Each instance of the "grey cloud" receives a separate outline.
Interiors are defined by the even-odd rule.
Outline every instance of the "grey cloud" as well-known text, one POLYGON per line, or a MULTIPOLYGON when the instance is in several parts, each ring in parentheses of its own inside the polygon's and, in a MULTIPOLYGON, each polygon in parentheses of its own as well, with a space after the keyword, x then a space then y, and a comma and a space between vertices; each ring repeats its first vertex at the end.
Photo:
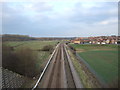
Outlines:
MULTIPOLYGON (((68 17, 69 18, 65 17, 59 16, 56 18, 55 19, 51 18, 48 17, 51 12, 53 7, 48 5, 45 3, 32 4, 35 6, 31 6, 35 8, 35 12, 37 12, 38 13, 34 19, 33 17, 33 20, 31 20, 32 18, 28 16, 30 15, 24 15, 20 9, 16 9, 9 7, 9 4, 5 3, 3 9, 4 14, 2 15, 7 15, 3 17, 3 33, 10 33, 27 34, 36 36, 77 36, 77 35, 81 36, 88 35, 97 35, 101 34, 101 35, 109 33, 114 33, 114 30, 116 30, 115 25, 111 26, 107 25, 103 27, 102 27, 98 25, 90 25, 93 23, 101 21, 110 17, 115 17, 116 15, 117 14, 111 15, 113 14, 107 14, 106 12, 116 7, 117 6, 107 6, 106 8, 102 7, 91 8, 87 11, 85 11, 89 14, 85 14, 84 11, 85 9, 80 5, 75 5, 75 7, 73 10, 73 12, 67 13, 68 17), (48 12, 48 14, 44 14, 44 12, 48 12), (35 18, 37 20, 34 20, 35 18), (79 23, 76 23, 77 22, 79 23)), ((107 3, 102 6, 109 4, 107 3)))
POLYGON ((33 4, 32 9, 33 7, 35 11, 39 13, 40 12, 50 11, 53 10, 53 7, 45 2, 41 2, 33 4))
POLYGON ((68 18, 73 22, 77 22, 90 23, 94 23, 100 21, 102 21, 109 18, 113 17, 117 17, 117 7, 117 3, 112 2, 104 3, 98 2, 100 3, 96 3, 100 6, 97 7, 97 5, 87 9, 82 7, 81 3, 78 3, 76 4, 74 9, 73 10, 74 13, 73 13, 72 17, 68 18), (116 12, 114 13, 110 13, 110 10, 114 10, 112 9, 116 10, 116 12))

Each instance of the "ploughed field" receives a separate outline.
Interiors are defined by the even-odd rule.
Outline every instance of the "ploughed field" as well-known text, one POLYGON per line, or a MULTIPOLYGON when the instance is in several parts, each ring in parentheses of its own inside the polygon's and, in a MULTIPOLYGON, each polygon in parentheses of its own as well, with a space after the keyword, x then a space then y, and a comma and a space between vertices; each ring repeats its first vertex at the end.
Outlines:
POLYGON ((109 85, 116 84, 117 84, 118 80, 117 82, 118 78, 118 45, 90 45, 86 44, 82 45, 78 44, 69 44, 72 45, 76 50, 76 51, 80 57, 82 57, 85 62, 87 62, 90 66, 96 73, 100 79, 109 85))

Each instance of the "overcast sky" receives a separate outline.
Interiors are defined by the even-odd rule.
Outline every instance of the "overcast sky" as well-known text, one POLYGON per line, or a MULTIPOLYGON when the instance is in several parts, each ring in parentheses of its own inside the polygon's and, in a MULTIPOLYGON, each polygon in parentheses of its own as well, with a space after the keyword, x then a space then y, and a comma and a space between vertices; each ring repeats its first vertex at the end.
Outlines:
POLYGON ((70 36, 76 37, 91 36, 112 35, 117 35, 118 33, 118 3, 116 2, 90 2, 70 1, 72 2, 64 1, 52 1, 48 2, 4 2, 2 6, 2 30, 3 34, 20 34, 34 36, 45 37, 56 36, 58 37, 63 36, 61 37, 70 36))

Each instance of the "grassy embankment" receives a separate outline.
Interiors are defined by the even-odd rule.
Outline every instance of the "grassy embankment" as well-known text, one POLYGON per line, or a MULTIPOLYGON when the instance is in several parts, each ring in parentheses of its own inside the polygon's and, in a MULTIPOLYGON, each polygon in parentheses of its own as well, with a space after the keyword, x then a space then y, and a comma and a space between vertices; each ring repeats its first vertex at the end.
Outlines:
POLYGON ((99 76, 100 79, 104 80, 104 82, 108 84, 111 87, 115 87, 117 85, 118 75, 118 46, 116 45, 85 45, 71 44, 76 50, 77 53, 84 59, 99 76))

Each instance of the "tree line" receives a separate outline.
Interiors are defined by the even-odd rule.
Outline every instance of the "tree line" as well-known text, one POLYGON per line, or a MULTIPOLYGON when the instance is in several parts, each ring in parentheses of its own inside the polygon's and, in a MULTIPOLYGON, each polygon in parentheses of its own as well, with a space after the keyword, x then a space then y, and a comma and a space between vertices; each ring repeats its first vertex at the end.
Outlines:
POLYGON ((23 41, 36 40, 36 38, 32 37, 27 36, 29 35, 15 35, 6 34, 2 35, 2 41, 23 41))
POLYGON ((5 34, 1 35, 0 39, 1 37, 3 42, 6 41, 23 41, 36 40, 44 41, 45 40, 47 41, 52 40, 70 40, 74 38, 70 37, 66 37, 68 38, 62 37, 31 37, 27 35, 16 35, 9 34, 5 34))

